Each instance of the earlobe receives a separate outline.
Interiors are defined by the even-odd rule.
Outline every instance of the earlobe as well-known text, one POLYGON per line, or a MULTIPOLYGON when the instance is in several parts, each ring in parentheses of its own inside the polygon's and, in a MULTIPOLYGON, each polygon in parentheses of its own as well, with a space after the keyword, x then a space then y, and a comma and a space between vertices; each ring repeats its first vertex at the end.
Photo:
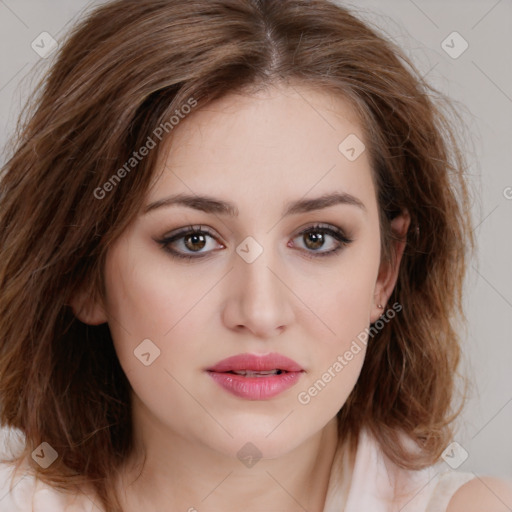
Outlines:
POLYGON ((99 325, 107 322, 108 319, 102 302, 81 291, 76 293, 69 302, 75 316, 82 322, 89 325, 99 325))
POLYGON ((385 305, 392 293, 397 281, 399 272, 400 264, 407 241, 407 233, 410 223, 410 216, 407 209, 391 221, 391 230, 393 234, 392 249, 392 261, 382 261, 380 266, 375 288, 374 301, 370 317, 370 322, 373 323, 382 315, 385 305))

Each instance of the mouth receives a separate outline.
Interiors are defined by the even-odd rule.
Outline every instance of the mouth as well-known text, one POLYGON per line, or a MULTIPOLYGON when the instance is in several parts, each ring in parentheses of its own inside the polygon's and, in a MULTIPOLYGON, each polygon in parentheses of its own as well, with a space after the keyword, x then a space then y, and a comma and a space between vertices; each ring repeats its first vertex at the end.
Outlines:
POLYGON ((272 375, 280 375, 284 373, 289 373, 285 370, 279 369, 273 369, 275 370, 262 371, 244 370, 238 371, 234 371, 222 372, 220 373, 225 373, 243 376, 252 378, 265 377, 272 375))
POLYGON ((293 386, 305 371, 300 365, 291 359, 279 354, 274 353, 265 355, 243 354, 231 357, 221 361, 212 367, 205 369, 211 378, 226 391, 240 398, 251 400, 264 400, 269 399, 283 392, 293 386))
POLYGON ((211 371, 219 373, 224 373, 229 372, 241 374, 253 373, 262 374, 275 373, 279 374, 285 372, 299 372, 304 370, 297 362, 287 357, 277 353, 261 354, 254 354, 246 353, 229 357, 215 364, 214 366, 207 368, 207 371, 211 371))

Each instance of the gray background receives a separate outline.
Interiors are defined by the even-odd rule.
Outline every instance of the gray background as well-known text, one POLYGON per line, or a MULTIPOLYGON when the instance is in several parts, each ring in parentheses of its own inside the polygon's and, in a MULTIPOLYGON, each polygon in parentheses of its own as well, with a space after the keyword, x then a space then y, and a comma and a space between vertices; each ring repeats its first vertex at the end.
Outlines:
MULTIPOLYGON (((343 3, 352 7, 356 14, 375 24, 401 46, 432 85, 461 104, 469 132, 467 155, 471 163, 470 176, 475 188, 474 219, 478 246, 476 258, 470 263, 465 300, 469 326, 464 341, 462 371, 470 375, 473 386, 467 407, 459 421, 460 429, 454 439, 468 452, 469 457, 458 469, 482 474, 512 477, 512 374, 510 370, 512 359, 512 275, 510 268, 512 249, 510 223, 512 214, 512 0, 448 0, 440 1, 414 0, 395 0, 384 3, 372 0, 343 3), (463 54, 454 59, 445 52, 441 44, 452 31, 458 31, 470 46, 463 54)), ((31 94, 35 74, 30 70, 37 63, 44 68, 52 59, 41 59, 31 48, 32 41, 44 30, 60 42, 85 8, 102 3, 82 0, 0 0, 0 144, 2 148, 15 126, 15 122, 25 99, 31 94)), ((0 164, 5 163, 6 153, 0 153, 0 164)))

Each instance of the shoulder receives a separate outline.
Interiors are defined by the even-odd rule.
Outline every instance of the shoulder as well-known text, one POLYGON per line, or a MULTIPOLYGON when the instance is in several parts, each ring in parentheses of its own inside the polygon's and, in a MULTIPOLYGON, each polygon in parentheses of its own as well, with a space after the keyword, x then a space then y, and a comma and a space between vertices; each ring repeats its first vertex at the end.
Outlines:
POLYGON ((22 465, 18 471, 14 472, 14 465, 0 462, 0 512, 90 512, 99 510, 92 501, 76 494, 65 494, 39 480, 28 470, 26 465, 22 465))
POLYGON ((16 474, 14 471, 14 466, 6 463, 0 463, 0 512, 8 512, 6 511, 19 512, 32 511, 33 505, 33 497, 35 490, 35 479, 21 469, 16 474))
POLYGON ((454 494, 448 505, 446 512, 509 512, 512 508, 512 481, 491 477, 475 477, 460 487, 454 494))
POLYGON ((441 462, 420 470, 405 469, 394 464, 384 453, 381 447, 369 433, 365 433, 361 438, 357 451, 356 461, 353 472, 347 510, 352 511, 370 510, 381 512, 398 509, 402 512, 512 512, 512 481, 489 477, 480 477, 470 472, 461 472, 446 468, 445 463, 441 462))
POLYGON ((88 495, 73 493, 64 493, 50 486, 36 477, 27 459, 23 459, 24 435, 16 429, 0 428, 0 512, 103 512, 88 495))

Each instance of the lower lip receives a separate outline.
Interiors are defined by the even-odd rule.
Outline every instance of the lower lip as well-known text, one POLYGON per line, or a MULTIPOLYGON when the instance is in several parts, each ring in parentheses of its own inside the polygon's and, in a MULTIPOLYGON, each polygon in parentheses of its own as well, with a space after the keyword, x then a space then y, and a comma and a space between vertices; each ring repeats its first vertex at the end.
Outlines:
POLYGON ((223 388, 227 391, 238 397, 250 400, 262 400, 269 399, 279 394, 292 387, 298 380, 303 372, 288 372, 277 375, 272 375, 265 377, 245 377, 237 374, 208 371, 208 374, 223 388))

